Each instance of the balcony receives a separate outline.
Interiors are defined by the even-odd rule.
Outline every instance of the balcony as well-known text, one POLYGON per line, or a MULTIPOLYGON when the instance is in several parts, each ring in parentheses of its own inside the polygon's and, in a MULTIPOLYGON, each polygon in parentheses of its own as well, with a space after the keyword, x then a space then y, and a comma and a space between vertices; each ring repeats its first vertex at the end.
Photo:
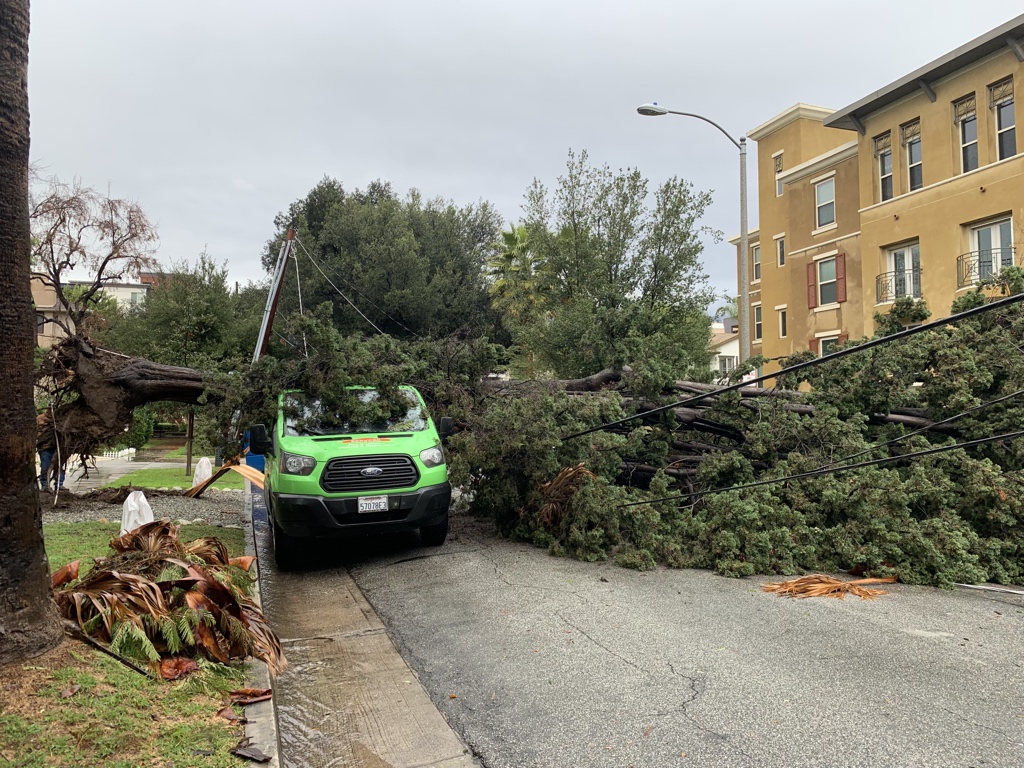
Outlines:
POLYGON ((1013 266, 1015 249, 1009 245, 1002 248, 974 251, 960 255, 957 260, 957 270, 958 288, 969 287, 995 275, 1004 267, 1013 266))
POLYGON ((907 297, 921 299, 921 271, 919 267, 918 269, 894 271, 876 275, 876 304, 893 303, 897 298, 907 297))

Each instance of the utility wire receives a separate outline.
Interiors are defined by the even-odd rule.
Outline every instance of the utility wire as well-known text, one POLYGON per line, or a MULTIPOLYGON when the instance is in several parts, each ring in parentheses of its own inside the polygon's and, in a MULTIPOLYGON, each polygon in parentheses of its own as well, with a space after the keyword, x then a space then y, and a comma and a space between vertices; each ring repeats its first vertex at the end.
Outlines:
POLYGON ((955 415, 909 432, 886 442, 874 445, 856 453, 837 460, 825 466, 834 466, 872 452, 878 449, 886 447, 914 436, 932 430, 937 426, 949 423, 977 411, 1000 403, 1018 396, 1024 394, 1024 388, 1009 394, 980 404, 955 415))
POLYGON ((999 309, 1024 301, 1024 292, 925 324, 853 346, 846 347, 828 355, 794 364, 779 371, 691 397, 585 430, 562 437, 562 442, 635 421, 645 416, 696 403, 711 397, 738 390, 771 379, 777 379, 780 375, 789 374, 878 346, 906 338, 915 334, 957 322, 982 313, 999 309))
POLYGON ((896 456, 890 456, 850 465, 813 470, 792 475, 723 488, 693 492, 666 497, 622 504, 617 508, 623 508, 665 501, 679 500, 683 499, 735 490, 742 490, 847 471, 860 468, 927 456, 964 448, 1005 440, 1012 440, 1024 436, 1024 430, 1010 433, 982 438, 974 440, 896 456))
MULTIPOLYGON (((300 316, 304 315, 302 298, 302 294, 300 276, 300 272, 297 255, 293 253, 292 256, 295 262, 295 268, 299 310, 300 316)), ((308 348, 305 331, 303 331, 302 334, 304 357, 308 358, 308 348)))
POLYGON ((320 266, 313 258, 300 242, 300 246, 309 258, 314 267, 319 271, 324 278, 338 294, 342 296, 363 319, 381 335, 386 335, 383 331, 374 324, 335 284, 331 281, 329 277, 320 266))
MULTIPOLYGON (((328 265, 328 268, 332 275, 336 277, 347 285, 356 294, 380 312, 391 321, 402 328, 415 337, 420 338, 420 335, 413 331, 404 324, 393 317, 377 304, 356 288, 356 286, 340 274, 339 268, 328 265)), ((296 237, 296 241, 310 260, 314 262, 314 258, 301 242, 296 237)), ((323 270, 319 265, 318 267, 323 275, 323 270)))

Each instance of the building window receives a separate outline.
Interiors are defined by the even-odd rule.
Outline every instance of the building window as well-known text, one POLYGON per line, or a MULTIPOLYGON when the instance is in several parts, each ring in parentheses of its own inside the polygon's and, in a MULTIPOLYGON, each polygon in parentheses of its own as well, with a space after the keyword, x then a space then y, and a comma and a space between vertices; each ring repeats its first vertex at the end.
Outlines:
POLYGON ((134 307, 141 305, 144 301, 146 296, 146 292, 132 292, 130 298, 130 306, 134 307))
POLYGON ((884 290, 879 298, 879 303, 886 303, 902 297, 921 298, 921 286, 920 277, 921 273, 919 244, 915 242, 890 249, 887 255, 889 273, 885 282, 884 290))
POLYGON ((1004 219, 973 228, 971 232, 972 248, 977 266, 977 277, 982 280, 999 273, 1003 267, 1013 266, 1012 223, 1010 219, 1004 219))
POLYGON ((825 258, 807 263, 807 290, 808 308, 832 305, 847 301, 845 254, 839 253, 829 258, 825 258))
POLYGON ((722 378, 726 378, 738 365, 738 356, 720 355, 718 357, 718 372, 722 378))
POLYGON ((893 198, 893 190, 891 134, 888 132, 874 139, 874 151, 878 166, 880 198, 883 202, 893 198))
POLYGON ((785 338, 788 336, 787 317, 787 309, 778 310, 779 314, 779 338, 785 338))
POLYGON ((959 101, 954 104, 954 117, 958 128, 961 150, 962 172, 972 171, 979 167, 979 157, 975 95, 972 95, 959 101))
POLYGON ((777 239, 777 262, 779 267, 785 266, 786 261, 785 240, 784 236, 777 239))
POLYGON ((837 283, 836 260, 834 257, 817 262, 817 274, 818 306, 837 303, 837 283))
POLYGON ((752 277, 752 282, 758 282, 761 278, 760 244, 756 244, 751 247, 751 261, 752 267, 751 271, 752 277))
POLYGON ((834 178, 830 178, 815 185, 816 207, 816 226, 819 228, 835 223, 835 195, 834 178))
POLYGON ((36 313, 36 335, 39 336, 45 335, 46 327, 46 319, 45 315, 41 313, 36 313))
POLYGON ((773 157, 774 169, 776 177, 776 193, 777 197, 781 197, 783 194, 783 188, 784 186, 782 181, 779 177, 783 170, 783 156, 781 152, 773 157))
POLYGON ((901 126, 901 141, 905 149, 908 172, 908 189, 911 191, 923 188, 922 144, 921 146, 920 121, 916 120, 901 126))
POLYGON ((1002 160, 1014 156, 1016 152, 1015 131, 1015 118, 1012 77, 990 87, 990 102, 995 113, 996 137, 998 159, 1002 160))
POLYGON ((762 310, 761 305, 755 305, 753 308, 754 321, 753 323, 754 333, 753 337, 755 341, 760 341, 763 337, 762 310))
POLYGON ((839 350, 840 340, 839 335, 831 337, 823 338, 819 340, 819 344, 820 354, 823 356, 835 353, 839 350))

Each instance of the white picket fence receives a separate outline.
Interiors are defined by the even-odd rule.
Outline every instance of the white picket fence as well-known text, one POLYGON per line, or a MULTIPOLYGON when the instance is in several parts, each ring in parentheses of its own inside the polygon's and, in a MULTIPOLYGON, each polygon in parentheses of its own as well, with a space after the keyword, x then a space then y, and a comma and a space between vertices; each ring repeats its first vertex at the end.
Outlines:
POLYGON ((136 452, 136 448, 129 448, 119 451, 110 450, 105 451, 100 454, 101 457, 110 459, 117 458, 125 458, 130 461, 133 460, 136 452))

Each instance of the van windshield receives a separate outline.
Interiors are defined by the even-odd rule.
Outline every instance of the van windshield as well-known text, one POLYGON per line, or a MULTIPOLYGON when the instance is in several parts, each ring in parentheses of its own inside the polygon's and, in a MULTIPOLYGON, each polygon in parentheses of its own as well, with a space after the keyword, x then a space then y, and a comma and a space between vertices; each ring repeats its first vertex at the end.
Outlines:
POLYGON ((285 436, 322 436, 356 434, 378 434, 422 431, 427 428, 427 417, 414 393, 399 389, 399 396, 407 400, 408 406, 404 412, 390 417, 375 406, 380 394, 374 389, 353 391, 362 407, 358 409, 368 414, 364 417, 358 415, 344 419, 339 413, 325 412, 319 400, 312 399, 300 393, 290 393, 285 396, 283 407, 285 436))

